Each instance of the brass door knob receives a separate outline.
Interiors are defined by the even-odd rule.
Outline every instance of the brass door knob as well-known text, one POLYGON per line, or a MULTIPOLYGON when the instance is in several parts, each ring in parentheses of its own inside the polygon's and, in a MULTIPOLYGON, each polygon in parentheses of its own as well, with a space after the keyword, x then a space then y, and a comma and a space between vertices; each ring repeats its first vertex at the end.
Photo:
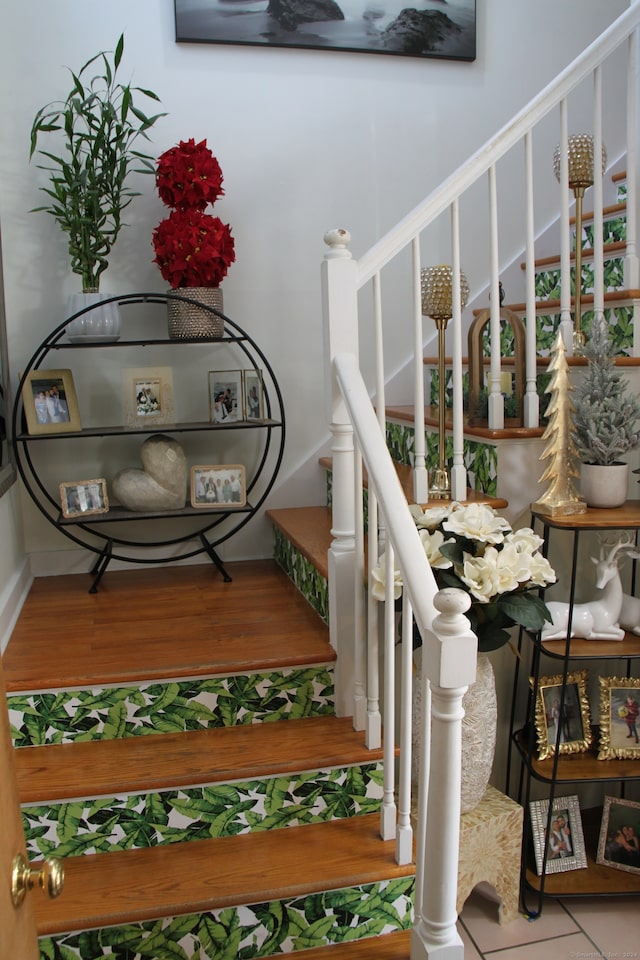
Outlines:
POLYGON ((14 859, 12 866, 12 874, 11 889, 13 902, 16 907, 21 904, 27 892, 38 886, 47 893, 50 898, 56 898, 62 891, 64 883, 64 868, 60 860, 53 857, 49 857, 45 859, 40 869, 32 869, 20 852, 14 859))

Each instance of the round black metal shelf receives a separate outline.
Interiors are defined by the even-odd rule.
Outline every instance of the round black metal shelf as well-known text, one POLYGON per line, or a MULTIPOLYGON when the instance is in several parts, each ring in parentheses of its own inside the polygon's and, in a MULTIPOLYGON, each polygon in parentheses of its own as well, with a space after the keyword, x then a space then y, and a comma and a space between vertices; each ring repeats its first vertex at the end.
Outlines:
MULTIPOLYGON (((230 538, 246 525, 265 501, 274 484, 282 463, 286 430, 282 395, 272 367, 256 342, 230 318, 211 307, 203 305, 202 309, 224 318, 224 335, 219 339, 180 338, 135 335, 108 342, 71 342, 67 328, 76 319, 107 303, 116 302, 123 309, 137 304, 164 308, 171 299, 192 302, 189 297, 173 292, 167 294, 137 293, 108 298, 73 314, 52 330, 35 350, 20 379, 12 412, 12 441, 17 469, 31 498, 41 513, 67 538, 98 555, 92 570, 94 579, 90 590, 94 592, 110 560, 149 564, 185 559, 207 554, 226 579, 230 579, 216 552, 216 547, 230 538), (40 369, 48 356, 55 355, 57 367, 59 353, 63 351, 107 351, 152 347, 171 348, 208 347, 214 352, 222 343, 240 355, 242 369, 260 371, 263 387, 264 419, 214 423, 206 420, 148 425, 93 425, 77 431, 30 434, 27 429, 23 401, 23 388, 32 371, 40 369), (254 463, 246 478, 246 503, 242 506, 195 508, 186 503, 183 509, 147 513, 131 511, 114 504, 108 512, 77 518, 62 517, 57 489, 53 492, 51 478, 43 478, 41 469, 35 464, 32 450, 42 450, 41 444, 65 440, 79 442, 105 438, 142 437, 154 434, 188 434, 210 432, 223 442, 227 432, 241 438, 245 431, 253 431, 258 439, 258 450, 253 455, 254 463), (181 530, 173 536, 124 534, 120 525, 144 524, 147 531, 149 521, 160 523, 167 520, 181 524, 181 530)), ((126 308, 121 314, 122 326, 126 328, 126 308)))

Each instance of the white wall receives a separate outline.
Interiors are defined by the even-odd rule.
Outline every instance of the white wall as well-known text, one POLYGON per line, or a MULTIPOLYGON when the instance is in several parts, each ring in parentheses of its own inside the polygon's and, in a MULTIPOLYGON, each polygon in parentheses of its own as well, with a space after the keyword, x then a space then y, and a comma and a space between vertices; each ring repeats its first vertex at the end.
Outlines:
MULTIPOLYGON (((273 504, 319 502, 324 491, 314 456, 326 437, 322 396, 319 272, 325 230, 344 225, 353 233, 353 254, 358 255, 454 169, 628 6, 627 0, 485 0, 478 3, 478 55, 474 64, 374 55, 174 43, 173 0, 55 0, 22 0, 4 6, 0 46, 0 220, 3 230, 8 333, 13 382, 46 331, 63 318, 65 297, 78 286, 68 269, 65 240, 49 216, 28 211, 38 203, 42 174, 28 161, 29 131, 36 109, 69 90, 64 64, 76 69, 99 49, 112 49, 121 30, 125 33, 124 76, 159 93, 168 116, 154 127, 152 150, 158 153, 185 137, 206 138, 223 167, 226 193, 214 210, 232 225, 238 257, 224 283, 225 311, 256 339, 272 362, 282 387, 289 417, 283 480, 273 504)), ((150 178, 140 178, 144 194, 134 204, 102 286, 107 291, 124 292, 165 286, 151 260, 150 231, 165 214, 150 178)), ((27 553, 44 555, 70 546, 23 498, 27 553)), ((249 533, 230 546, 228 555, 265 551, 264 539, 249 533)))

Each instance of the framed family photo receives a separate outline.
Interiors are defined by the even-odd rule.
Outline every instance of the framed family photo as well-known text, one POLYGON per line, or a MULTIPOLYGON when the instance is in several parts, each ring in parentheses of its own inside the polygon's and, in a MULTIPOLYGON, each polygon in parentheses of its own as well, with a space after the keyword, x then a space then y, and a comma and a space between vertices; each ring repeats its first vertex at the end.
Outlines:
POLYGON ((600 676, 600 736, 598 754, 598 759, 640 759, 640 679, 607 677, 600 676))
POLYGON ((102 478, 88 480, 64 482, 60 484, 60 494, 62 513, 65 518, 76 518, 108 512, 109 506, 106 480, 102 478))
POLYGON ((191 506, 195 508, 227 510, 246 506, 246 484, 245 469, 243 465, 234 464, 232 465, 196 465, 191 468, 191 506))
POLYGON ((549 799, 530 801, 530 812, 535 859, 538 875, 545 874, 558 873, 587 867, 586 851, 578 800, 577 796, 555 797, 549 818, 549 799))
POLYGON ((224 370, 222 371, 210 371, 208 375, 209 379, 209 399, 210 419, 211 423, 229 423, 244 420, 243 403, 242 370, 224 370))
POLYGON ((65 432, 76 432, 82 430, 77 399, 71 371, 67 369, 45 370, 36 369, 28 372, 23 385, 22 398, 28 433, 32 435, 65 432))
POLYGON ((620 798, 605 797, 596 860, 600 864, 640 875, 640 803, 620 798))
POLYGON ((556 750, 561 754, 583 752, 587 750, 592 740, 589 705, 587 693, 587 670, 581 670, 568 674, 563 696, 563 675, 539 677, 535 716, 538 751, 538 759, 543 760, 555 754, 556 750))
POLYGON ((260 421, 264 420, 264 402, 262 372, 256 369, 243 371, 243 387, 245 419, 248 421, 260 421))
POLYGON ((169 366, 156 368, 124 368, 123 373, 123 401, 125 426, 142 426, 170 423, 174 422, 172 370, 169 366))
POLYGON ((473 61, 476 56, 476 0, 447 0, 446 6, 436 0, 425 0, 417 8, 406 10, 407 4, 394 0, 383 5, 364 3, 353 0, 328 0, 314 7, 270 0, 175 0, 176 41, 181 42, 201 42, 247 44, 271 47, 294 47, 473 61))

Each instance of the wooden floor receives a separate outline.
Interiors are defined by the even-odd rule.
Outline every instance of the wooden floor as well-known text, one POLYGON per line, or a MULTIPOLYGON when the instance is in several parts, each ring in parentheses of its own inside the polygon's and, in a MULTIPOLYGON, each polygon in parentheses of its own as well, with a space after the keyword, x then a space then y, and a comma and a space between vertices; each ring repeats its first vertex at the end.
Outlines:
POLYGON ((232 667, 236 672, 274 669, 283 664, 295 666, 335 660, 324 623, 286 576, 271 560, 227 564, 234 582, 226 584, 211 564, 106 572, 96 595, 87 593, 92 580, 88 574, 38 578, 34 582, 3 658, 8 693, 172 677, 192 677, 226 674, 232 667))

